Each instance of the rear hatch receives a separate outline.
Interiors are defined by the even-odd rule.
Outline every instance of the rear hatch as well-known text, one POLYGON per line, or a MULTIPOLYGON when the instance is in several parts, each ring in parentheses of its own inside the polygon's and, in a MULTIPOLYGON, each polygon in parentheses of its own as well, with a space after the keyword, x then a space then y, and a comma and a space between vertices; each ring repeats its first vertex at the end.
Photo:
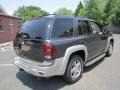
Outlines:
POLYGON ((49 38, 49 33, 52 21, 52 19, 50 18, 39 18, 41 19, 36 19, 25 22, 18 33, 17 32, 16 39, 14 41, 14 48, 17 55, 26 59, 33 60, 40 62, 42 62, 44 60, 43 53, 43 44, 45 41, 45 40, 49 38))

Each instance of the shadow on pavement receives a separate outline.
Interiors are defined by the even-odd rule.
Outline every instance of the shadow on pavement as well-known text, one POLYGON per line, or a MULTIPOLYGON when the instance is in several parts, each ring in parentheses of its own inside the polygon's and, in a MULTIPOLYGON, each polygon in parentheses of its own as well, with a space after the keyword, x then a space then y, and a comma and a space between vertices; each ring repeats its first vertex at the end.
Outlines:
MULTIPOLYGON (((24 85, 29 87, 33 90, 58 90, 66 86, 66 85, 70 85, 66 83, 63 79, 63 78, 58 76, 49 78, 48 79, 46 78, 38 78, 27 73, 19 71, 16 75, 16 76, 24 85)), ((84 73, 85 73, 93 69, 98 65, 104 61, 104 58, 103 58, 94 64, 88 67, 85 67, 83 74, 84 73)))
POLYGON ((24 85, 29 87, 33 90, 57 90, 62 88, 67 85, 63 79, 61 78, 63 77, 59 77, 55 76, 57 77, 53 77, 46 79, 48 78, 38 78, 27 73, 23 72, 21 72, 19 71, 16 75, 16 76, 24 85))
POLYGON ((84 73, 86 73, 90 71, 91 70, 92 70, 100 64, 105 60, 105 57, 101 59, 92 65, 89 66, 84 68, 83 74, 84 73))

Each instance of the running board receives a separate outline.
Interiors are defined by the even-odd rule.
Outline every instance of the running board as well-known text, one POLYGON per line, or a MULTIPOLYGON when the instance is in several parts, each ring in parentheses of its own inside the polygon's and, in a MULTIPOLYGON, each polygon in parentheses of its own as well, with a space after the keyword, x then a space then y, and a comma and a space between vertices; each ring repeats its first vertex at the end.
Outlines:
POLYGON ((90 61, 87 62, 85 66, 86 67, 91 65, 98 61, 104 57, 105 57, 106 54, 104 54, 106 53, 102 54, 94 59, 90 61))

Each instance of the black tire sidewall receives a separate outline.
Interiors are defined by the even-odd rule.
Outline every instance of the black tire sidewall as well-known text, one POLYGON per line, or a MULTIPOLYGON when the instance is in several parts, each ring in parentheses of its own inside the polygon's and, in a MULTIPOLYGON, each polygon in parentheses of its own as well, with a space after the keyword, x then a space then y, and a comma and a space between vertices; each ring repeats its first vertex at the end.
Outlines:
POLYGON ((64 78, 67 82, 71 84, 77 82, 82 76, 83 66, 83 62, 82 58, 78 55, 73 55, 70 59, 68 63, 68 65, 65 73, 64 78), (81 71, 82 69, 80 76, 74 80, 72 79, 70 71, 71 71, 71 67, 73 63, 76 59, 79 60, 80 60, 81 66, 81 71))
POLYGON ((106 56, 109 57, 113 54, 108 53, 110 52, 109 51, 110 45, 112 45, 112 53, 113 53, 113 44, 114 43, 110 42, 109 47, 106 53, 106 56))

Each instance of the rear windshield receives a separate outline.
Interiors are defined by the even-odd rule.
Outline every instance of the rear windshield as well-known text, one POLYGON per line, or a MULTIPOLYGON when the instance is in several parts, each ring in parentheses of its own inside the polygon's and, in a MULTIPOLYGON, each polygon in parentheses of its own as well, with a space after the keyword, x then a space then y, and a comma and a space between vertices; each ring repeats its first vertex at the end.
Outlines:
POLYGON ((50 24, 52 20, 51 18, 40 18, 42 19, 37 19, 28 21, 24 23, 19 33, 26 34, 29 38, 36 39, 46 39, 47 37, 48 29, 50 28, 50 24))

